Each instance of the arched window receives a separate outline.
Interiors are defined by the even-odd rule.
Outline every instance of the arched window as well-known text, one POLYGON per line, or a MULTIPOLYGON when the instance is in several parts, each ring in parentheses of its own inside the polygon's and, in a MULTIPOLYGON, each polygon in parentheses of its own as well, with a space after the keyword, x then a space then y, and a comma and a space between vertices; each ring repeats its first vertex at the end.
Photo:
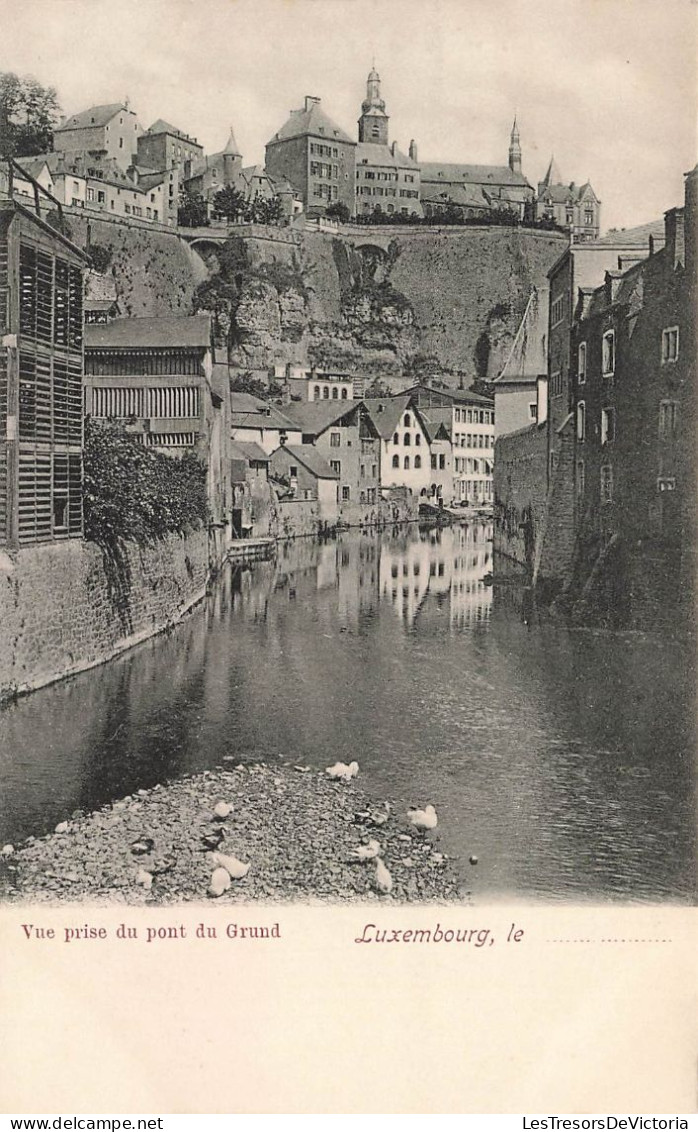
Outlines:
POLYGON ((337 387, 332 388, 332 399, 339 399, 339 391, 337 387))
POLYGON ((411 418, 409 413, 405 413, 403 423, 405 427, 410 427, 411 425, 411 418))
POLYGON ((580 400, 577 405, 577 416, 576 420, 577 430, 577 440, 581 442, 585 440, 585 425, 586 421, 585 402, 580 400))
POLYGON ((326 385, 323 388, 323 399, 329 399, 329 389, 326 385))
POLYGON ((313 390, 314 400, 318 400, 320 397, 320 390, 319 386, 315 385, 313 390))
POLYGON ((348 397, 348 391, 346 387, 341 388, 341 399, 347 399, 348 397))
POLYGON ((399 434, 396 432, 393 437, 393 443, 395 444, 399 444, 399 434))
POLYGON ((409 433, 405 433, 404 436, 403 442, 405 446, 410 446, 411 444, 411 436, 409 433))
POLYGON ((416 434, 415 439, 415 445, 420 447, 421 443, 421 436, 420 434, 416 434))
POLYGON ((404 465, 403 465, 405 470, 409 470, 410 468, 410 457, 405 455, 404 460, 404 465))
POLYGON ((421 469, 421 457, 422 456, 416 455, 414 461, 414 468, 417 469, 421 469))
POLYGON ((392 467, 395 468, 399 468, 399 457, 400 456, 396 455, 392 457, 392 467))

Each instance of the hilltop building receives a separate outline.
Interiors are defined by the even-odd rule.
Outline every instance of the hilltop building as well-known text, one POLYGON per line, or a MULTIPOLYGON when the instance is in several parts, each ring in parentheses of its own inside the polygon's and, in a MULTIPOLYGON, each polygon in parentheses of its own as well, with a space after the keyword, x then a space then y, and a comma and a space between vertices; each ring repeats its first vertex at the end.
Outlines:
POLYGON ((309 216, 322 216, 329 205, 338 202, 344 203, 352 216, 355 210, 355 176, 357 143, 327 116, 321 105, 321 98, 306 95, 303 107, 292 111, 286 122, 267 144, 265 168, 272 177, 286 179, 296 192, 309 216))
POLYGON ((358 122, 358 143, 356 151, 356 215, 383 211, 389 214, 422 215, 420 200, 420 168, 417 162, 417 148, 414 140, 410 144, 408 156, 398 148, 396 141, 389 145, 389 120, 380 91, 380 77, 374 67, 368 75, 366 97, 362 104, 362 112, 358 122))
POLYGON ((600 233, 600 203, 589 181, 578 187, 574 182, 568 184, 564 183, 553 156, 544 177, 539 183, 535 203, 535 220, 547 219, 554 221, 558 226, 568 231, 573 242, 591 241, 597 239, 600 233))
POLYGON ((422 162, 421 171, 421 198, 425 216, 436 218, 448 209, 457 208, 465 219, 473 219, 493 209, 512 209, 523 219, 535 196, 533 188, 522 173, 522 154, 516 118, 511 131, 508 164, 500 166, 422 162))
POLYGON ((125 172, 136 161, 138 150, 138 137, 143 132, 136 114, 126 102, 94 106, 67 119, 54 132, 54 150, 66 153, 89 153, 94 160, 112 158, 125 172))

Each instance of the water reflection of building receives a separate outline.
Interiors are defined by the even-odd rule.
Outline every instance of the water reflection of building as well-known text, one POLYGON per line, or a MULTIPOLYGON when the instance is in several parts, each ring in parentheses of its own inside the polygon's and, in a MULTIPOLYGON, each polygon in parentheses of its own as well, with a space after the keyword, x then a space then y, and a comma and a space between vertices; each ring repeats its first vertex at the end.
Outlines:
POLYGON ((454 539, 452 566, 452 581, 450 593, 450 623, 452 627, 462 627, 488 621, 490 616, 492 601, 492 587, 483 580, 492 570, 492 524, 470 524, 459 528, 452 528, 454 539))
POLYGON ((491 530, 489 524, 477 523, 424 530, 411 529, 402 539, 382 548, 380 563, 380 592, 383 599, 390 600, 397 615, 408 625, 413 625, 418 617, 426 617, 432 608, 439 611, 448 608, 450 627, 459 627, 488 621, 493 593, 483 580, 491 570, 491 530))

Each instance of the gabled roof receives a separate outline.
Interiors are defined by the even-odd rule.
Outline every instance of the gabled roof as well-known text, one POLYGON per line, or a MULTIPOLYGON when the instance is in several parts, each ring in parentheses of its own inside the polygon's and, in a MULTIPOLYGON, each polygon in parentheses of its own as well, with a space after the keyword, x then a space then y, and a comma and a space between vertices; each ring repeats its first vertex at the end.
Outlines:
POLYGON ((270 458, 259 445, 255 442, 231 441, 229 450, 232 459, 239 459, 247 462, 270 463, 270 458))
POLYGON ((185 133, 185 132, 162 119, 158 119, 144 132, 150 135, 155 135, 168 134, 179 138, 199 148, 203 148, 196 140, 185 133))
POLYGON ((274 405, 260 398, 248 393, 238 392, 230 392, 231 424, 235 428, 263 429, 264 428, 300 432, 300 428, 274 405))
POLYGON ((46 156, 39 155, 37 156, 15 158, 17 164, 30 176, 37 180, 45 167, 51 175, 51 169, 46 156))
POLYGON ((286 451, 312 474, 318 478, 336 480, 340 478, 338 472, 334 471, 313 445, 286 445, 274 451, 272 458, 280 451, 286 451))
POLYGON ((449 406, 441 407, 433 406, 435 407, 420 408, 420 412, 427 431, 428 438, 431 442, 439 438, 450 440, 452 427, 452 408, 449 406))
POLYGON ((296 110, 292 110, 288 119, 267 145, 293 138, 303 136, 313 136, 354 145, 358 144, 330 118, 321 107, 319 99, 315 100, 307 99, 306 107, 296 110))
POLYGON ((200 315, 117 319, 107 324, 89 324, 85 326, 85 347, 89 349, 134 348, 210 348, 210 315, 200 315))
POLYGON ((359 404, 355 401, 335 400, 314 402, 294 402, 285 407, 285 412, 288 417, 303 433, 318 436, 333 424, 350 414, 356 413, 359 404))
POLYGON ((357 167, 364 163, 370 166, 383 166, 393 168, 407 168, 419 171, 420 167, 418 163, 413 160, 396 147, 394 154, 390 145, 372 143, 358 142, 356 153, 356 163, 357 167))
POLYGON ((611 229, 603 236, 598 238, 594 241, 594 245, 617 244, 638 245, 647 246, 651 235, 656 247, 658 243, 663 244, 665 239, 665 227, 663 218, 629 229, 611 229))
POLYGON ((132 113, 122 102, 113 104, 106 104, 92 107, 71 117, 61 126, 56 129, 54 133, 76 129, 102 127, 106 125, 120 112, 124 111, 132 113))
POLYGON ((467 183, 480 184, 485 186, 495 184, 529 187, 529 183, 522 173, 512 171, 508 166, 473 165, 434 163, 421 163, 421 181, 423 186, 425 182, 446 183, 467 183))
POLYGON ((368 411, 371 421, 382 439, 389 440, 394 433, 404 412, 408 411, 413 413, 426 434, 426 426, 421 414, 411 396, 407 394, 384 398, 372 398, 364 399, 363 403, 368 411))
POLYGON ((531 290, 528 301, 508 357, 500 373, 494 380, 500 383, 535 383, 537 375, 547 373, 547 351, 548 305, 549 289, 545 287, 535 288, 531 290))

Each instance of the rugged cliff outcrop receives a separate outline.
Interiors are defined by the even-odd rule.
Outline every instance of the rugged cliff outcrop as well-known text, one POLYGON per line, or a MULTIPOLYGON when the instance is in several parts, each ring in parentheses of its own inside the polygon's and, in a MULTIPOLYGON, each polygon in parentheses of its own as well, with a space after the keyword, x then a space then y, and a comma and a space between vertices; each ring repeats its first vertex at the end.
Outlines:
POLYGON ((507 356, 532 287, 541 283, 567 244, 562 234, 510 228, 359 229, 341 234, 267 229, 232 236, 226 244, 209 243, 194 252, 177 233, 151 232, 102 221, 86 222, 70 217, 77 243, 108 248, 108 270, 115 276, 123 312, 135 316, 212 310, 218 342, 236 367, 267 372, 271 366, 289 362, 351 371, 371 377, 395 377, 422 371, 426 360, 444 372, 452 385, 495 376, 507 356))

